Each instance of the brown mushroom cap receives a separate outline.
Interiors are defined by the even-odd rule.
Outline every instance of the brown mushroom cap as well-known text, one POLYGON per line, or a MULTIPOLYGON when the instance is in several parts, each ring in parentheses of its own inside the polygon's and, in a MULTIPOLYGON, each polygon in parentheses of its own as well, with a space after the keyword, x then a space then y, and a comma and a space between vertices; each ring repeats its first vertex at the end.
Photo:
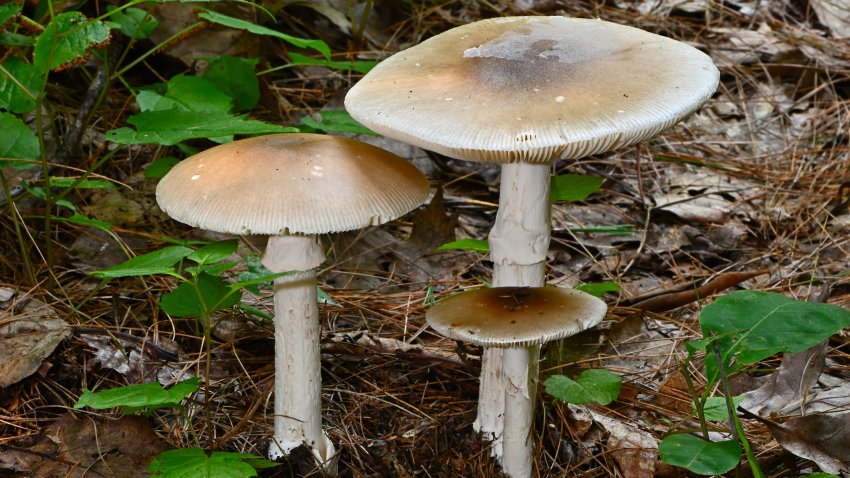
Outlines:
POLYGON ((477 345, 492 347, 524 347, 541 344, 578 333, 597 324, 604 318, 607 308, 605 302, 589 294, 572 289, 546 287, 542 288, 499 287, 477 289, 460 293, 443 300, 432 306, 426 314, 426 319, 430 326, 445 337, 470 342, 477 345))
POLYGON ((428 196, 429 185, 423 174, 407 161, 382 149, 358 141, 316 134, 277 134, 246 139, 220 145, 197 154, 179 163, 157 185, 157 201, 163 211, 176 220, 192 226, 214 231, 238 234, 283 234, 292 233, 315 234, 357 229, 395 219, 422 204, 428 196))
POLYGON ((480 21, 446 31, 381 62, 349 91, 344 103, 351 116, 381 134, 455 158, 491 162, 541 162, 580 157, 639 142, 673 125, 708 100, 715 90, 720 76, 709 56, 683 43, 638 29, 599 20, 558 17, 507 17, 480 21))

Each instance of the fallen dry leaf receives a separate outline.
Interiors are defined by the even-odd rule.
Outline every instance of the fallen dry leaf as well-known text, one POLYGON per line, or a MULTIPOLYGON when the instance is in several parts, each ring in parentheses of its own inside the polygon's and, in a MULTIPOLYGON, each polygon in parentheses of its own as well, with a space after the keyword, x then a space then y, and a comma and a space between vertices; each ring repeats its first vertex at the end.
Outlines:
POLYGON ((47 427, 36 438, 28 437, 0 448, 0 469, 21 473, 30 478, 87 477, 131 478, 149 476, 145 471, 152 458, 169 447, 158 437, 145 418, 138 416, 125 416, 117 420, 102 420, 85 416, 78 418, 69 413, 47 427))
POLYGON ((623 477, 628 478, 653 478, 655 474, 655 465, 658 458, 658 442, 651 434, 623 421, 590 410, 594 420, 603 426, 608 433, 608 438, 605 446, 608 453, 616 462, 623 477))
POLYGON ((771 375, 766 383, 757 389, 745 394, 740 406, 752 413, 762 416, 768 416, 775 413, 781 413, 786 414, 798 408, 811 389, 817 382, 825 363, 827 341, 825 341, 813 347, 801 352, 790 354, 784 354, 780 367, 771 375))
POLYGON ((773 435, 782 447, 797 456, 814 461, 822 470, 835 475, 844 472, 850 471, 850 449, 847 445, 850 441, 850 412, 841 414, 815 414, 789 418, 781 424, 765 421, 768 427, 773 435))
POLYGON ((23 298, 17 303, 12 302, 7 309, 0 309, 0 389, 16 383, 39 370, 44 359, 49 356, 60 342, 69 335, 68 324, 63 320, 55 316, 55 309, 38 300, 31 298, 23 298))

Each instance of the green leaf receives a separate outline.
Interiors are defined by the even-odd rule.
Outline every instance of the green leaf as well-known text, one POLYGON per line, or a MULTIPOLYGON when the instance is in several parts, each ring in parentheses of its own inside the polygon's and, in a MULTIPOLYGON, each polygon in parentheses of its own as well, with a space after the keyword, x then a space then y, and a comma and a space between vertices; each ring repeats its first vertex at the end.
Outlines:
POLYGON ((197 285, 190 282, 184 282, 174 290, 163 295, 160 302, 161 309, 174 317, 208 317, 212 312, 234 306, 240 301, 241 296, 228 285, 222 278, 202 272, 197 276, 197 285))
POLYGON ((377 65, 377 61, 335 61, 328 58, 322 59, 317 59, 293 52, 288 52, 291 62, 289 66, 317 66, 324 67, 336 70, 349 70, 364 74, 368 73, 372 69, 377 65))
POLYGON ((35 46, 36 39, 32 37, 15 33, 7 32, 0 32, 0 45, 22 47, 35 46))
POLYGON ((42 82, 42 76, 32 64, 23 61, 11 55, 1 63, 6 72, 0 70, 0 107, 19 114, 27 113, 35 109, 35 98, 42 82))
POLYGON ((172 478, 240 478, 257 476, 257 469, 270 468, 279 465, 255 455, 243 453, 216 451, 209 455, 201 448, 183 448, 166 451, 156 456, 146 470, 155 477, 172 478))
POLYGON ((551 375, 544 383, 547 392, 557 399, 567 403, 582 404, 594 402, 602 405, 606 405, 614 401, 619 395, 622 380, 620 376, 604 369, 591 369, 585 371, 574 381, 562 375, 551 375))
POLYGON ((602 297, 603 294, 609 292, 620 292, 620 288, 616 282, 606 281, 607 282, 581 284, 576 286, 575 289, 592 295, 596 297, 602 297))
POLYGON ((260 95, 259 83, 255 70, 258 60, 254 59, 229 56, 201 58, 207 62, 207 67, 202 78, 213 83, 222 91, 229 95, 233 99, 236 111, 243 111, 252 109, 257 105, 260 95))
POLYGON ((332 297, 320 288, 317 287, 317 302, 320 304, 338 307, 341 307, 341 305, 335 301, 334 301, 332 297))
MULTIPOLYGON (((707 421, 729 421, 729 416, 725 397, 720 396, 718 397, 708 397, 703 407, 704 415, 707 421)), ((732 398, 733 406, 737 408, 741 401, 743 401, 744 396, 736 396, 732 398)), ((696 408, 694 403, 691 403, 692 408, 696 413, 696 408)))
POLYGON ((741 452, 741 446, 737 441, 733 440, 717 442, 709 442, 692 435, 682 434, 676 434, 665 437, 659 445, 659 452, 664 463, 685 468, 694 473, 705 475, 719 475, 732 469, 740 462, 741 452))
POLYGON ((566 201, 573 202, 583 200, 591 194, 600 190, 601 186, 604 181, 603 178, 588 175, 566 174, 551 177, 551 191, 550 198, 552 202, 561 201, 566 201))
POLYGON ((330 48, 324 41, 318 40, 303 39, 289 35, 243 20, 232 17, 216 12, 208 10, 204 10, 199 17, 208 21, 236 29, 244 30, 254 34, 274 37, 280 39, 300 48, 309 48, 319 52, 327 59, 330 59, 330 48))
POLYGON ((824 472, 814 472, 816 473, 812 473, 805 475, 801 475, 807 478, 840 478, 839 476, 824 472))
POLYGON ((121 32, 129 38, 140 39, 147 39, 160 23, 149 11, 134 7, 130 7, 116 12, 116 7, 112 5, 108 5, 107 10, 110 14, 110 19, 117 24, 121 32))
POLYGON ((82 60, 90 48, 104 44, 109 38, 109 28, 101 21, 90 21, 80 12, 72 11, 57 15, 53 19, 39 36, 34 49, 34 61, 37 71, 45 73, 58 67, 82 60))
POLYGON ((198 376, 177 383, 166 390, 157 382, 126 386, 102 391, 95 393, 83 388, 82 394, 73 409, 79 409, 86 407, 94 409, 106 409, 118 407, 123 407, 125 413, 131 413, 146 408, 150 410, 167 407, 179 406, 181 401, 186 397, 197 390, 199 382, 198 376))
MULTIPOLYGON (((75 185, 75 189, 117 189, 117 186, 113 182, 97 179, 84 179, 75 185)), ((68 188, 77 181, 77 178, 61 177, 50 177, 47 184, 51 187, 68 188)))
POLYGON ((135 131, 130 128, 120 128, 106 132, 106 139, 119 144, 145 144, 152 143, 164 145, 173 145, 184 140, 196 138, 211 138, 236 134, 254 135, 261 134, 297 132, 297 128, 280 126, 253 120, 247 120, 242 116, 232 116, 223 112, 197 112, 173 110, 149 111, 130 117, 127 122, 137 127, 135 131))
POLYGON ((192 249, 181 246, 169 246, 131 259, 125 262, 106 269, 94 272, 93 275, 101 279, 110 279, 122 277, 141 276, 174 272, 173 265, 180 261, 192 253, 192 249))
POLYGON ((21 1, 12 1, 4 5, 0 6, 0 30, 1 30, 14 20, 21 13, 22 3, 21 1))
POLYGON ((305 116, 300 120, 300 124, 308 126, 314 129, 328 133, 348 133, 374 135, 378 134, 364 126, 351 117, 348 112, 342 109, 329 109, 320 111, 321 121, 317 121, 313 118, 309 116, 305 116))
POLYGON ((218 262, 231 256, 237 250, 238 242, 235 238, 230 240, 218 241, 204 246, 196 250, 191 254, 187 256, 187 259, 192 260, 200 264, 208 264, 218 262))
MULTIPOLYGON (((756 363, 778 352, 797 352, 807 349, 850 325, 850 311, 831 304, 798 301, 779 294, 759 291, 736 291, 719 298, 704 308, 699 316, 703 337, 722 336, 716 340, 728 374, 738 370, 743 365, 756 363)), ((713 354, 709 354, 706 363, 710 380, 717 376, 717 364, 713 354)))
POLYGON ((282 277, 293 274, 296 271, 283 271, 285 272, 272 273, 247 280, 238 282, 233 284, 230 284, 230 288, 235 291, 242 288, 246 288, 257 285, 268 283, 279 277, 282 277))
MULTIPOLYGON (((272 273, 266 267, 262 265, 260 257, 257 255, 253 254, 245 257, 245 263, 247 270, 239 273, 238 278, 239 282, 246 282, 266 276, 272 273)), ((258 284, 244 285, 243 288, 252 294, 259 295, 260 291, 258 284)))
MULTIPOLYGON (((13 114, 6 112, 0 112, 0 158, 18 159, 29 159, 34 160, 39 158, 41 153, 38 140, 34 132, 21 120, 13 114)), ((0 167, 11 165, 19 167, 29 167, 33 163, 28 163, 12 161, 6 161, 0 159, 0 167)))
POLYGON ((71 216, 65 217, 58 217, 54 216, 50 218, 53 221, 65 222, 82 226, 93 227, 106 231, 110 230, 112 226, 109 222, 99 220, 74 212, 71 216))
POLYGON ((233 105, 233 98, 222 90, 214 83, 200 77, 178 74, 171 78, 165 86, 165 91, 162 95, 154 89, 146 89, 137 94, 136 99, 142 112, 173 110, 204 112, 229 113, 233 105))
POLYGON ((144 175, 146 178, 155 179, 160 179, 166 175, 180 160, 177 158, 170 156, 156 158, 145 170, 144 175))
POLYGON ((463 239, 443 244, 435 250, 440 251, 455 250, 472 251, 485 253, 489 253, 489 245, 488 241, 465 238, 463 239))

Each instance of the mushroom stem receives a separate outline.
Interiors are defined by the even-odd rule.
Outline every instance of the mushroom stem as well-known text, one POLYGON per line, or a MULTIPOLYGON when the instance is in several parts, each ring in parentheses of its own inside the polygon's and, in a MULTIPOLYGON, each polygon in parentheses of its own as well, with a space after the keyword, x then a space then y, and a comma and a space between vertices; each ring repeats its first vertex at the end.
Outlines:
MULTIPOLYGON (((508 163, 502 165, 499 207, 494 226, 489 236, 490 252, 494 266, 493 287, 542 287, 545 282, 545 264, 550 238, 550 164, 508 163)), ((478 412, 474 428, 492 441, 492 455, 501 458, 504 425, 506 383, 503 377, 504 358, 502 349, 486 349, 482 357, 482 365, 478 412)), ((536 381, 537 373, 536 366, 540 347, 531 347, 528 351, 525 366, 532 381, 536 381)), ((532 386, 530 394, 533 400, 535 390, 532 386)), ((520 367, 519 362, 511 367, 520 367)))
MULTIPOLYGON (((531 374, 530 369, 531 358, 536 358, 537 353, 532 353, 532 349, 515 347, 503 350, 503 366, 505 382, 505 403, 503 453, 501 460, 503 471, 512 478, 529 478, 532 473, 532 453, 530 432, 533 418, 533 400, 534 396, 533 387, 535 380, 531 374)), ((534 351, 540 351, 535 346, 534 351)), ((534 372, 536 377, 536 366, 534 372)))
POLYGON ((328 470, 333 469, 334 446, 322 430, 321 401, 320 325, 316 293, 317 282, 315 269, 324 259, 317 235, 284 235, 270 237, 262 261, 271 272, 297 271, 274 280, 275 329, 274 437, 268 452, 269 458, 274 459, 289 455, 291 451, 302 445, 307 446, 318 463, 328 470))

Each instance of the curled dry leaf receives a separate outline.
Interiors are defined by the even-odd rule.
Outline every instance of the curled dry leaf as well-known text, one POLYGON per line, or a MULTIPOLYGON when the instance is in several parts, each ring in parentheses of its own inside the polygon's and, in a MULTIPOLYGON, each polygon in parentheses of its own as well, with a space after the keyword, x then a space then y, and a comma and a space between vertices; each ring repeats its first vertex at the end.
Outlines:
POLYGON ((630 424, 598 413, 590 410, 594 420, 605 428, 608 433, 606 448, 609 454, 617 463, 621 474, 626 478, 653 478, 655 474, 655 466, 658 454, 658 442, 651 434, 630 424))
POLYGON ((6 387, 19 381, 38 371, 44 359, 49 356, 60 342, 69 335, 68 324, 63 320, 55 316, 55 310, 41 301, 30 298, 25 298, 16 303, 10 297, 8 308, 0 309, 0 388, 6 387))
POLYGON ((815 414, 803 416, 791 417, 781 424, 766 422, 769 429, 781 446, 795 455, 814 461, 822 470, 836 475, 840 473, 850 471, 850 449, 847 445, 850 441, 850 412, 841 414, 815 414))
POLYGON ((119 419, 101 422, 94 417, 76 418, 71 414, 66 414, 50 425, 37 437, 25 443, 14 443, 10 446, 0 449, 0 470, 8 470, 33 478, 106 476, 128 478, 149 476, 145 469, 153 457, 168 448, 167 444, 159 438, 145 418, 138 416, 126 416, 119 419))
POLYGON ((768 416, 775 413, 787 414, 798 408, 802 402, 809 394, 811 389, 817 382, 825 363, 827 341, 801 352, 785 354, 778 370, 771 374, 767 382, 756 390, 746 393, 743 401, 740 406, 753 413, 763 416, 768 416))

